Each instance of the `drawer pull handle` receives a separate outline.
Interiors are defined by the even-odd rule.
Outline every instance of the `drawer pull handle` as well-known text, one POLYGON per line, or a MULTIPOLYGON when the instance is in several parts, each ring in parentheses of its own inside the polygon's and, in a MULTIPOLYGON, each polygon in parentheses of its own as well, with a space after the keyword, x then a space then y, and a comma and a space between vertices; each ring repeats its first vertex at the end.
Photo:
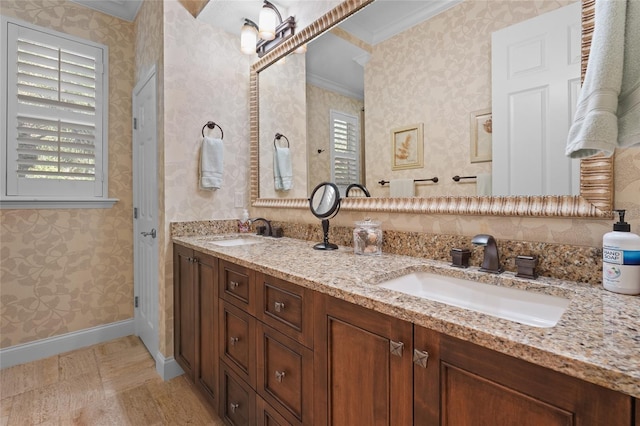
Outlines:
POLYGON ((230 281, 229 286, 232 289, 236 289, 239 285, 239 283, 235 281, 230 281))
POLYGON ((426 351, 421 351, 417 349, 414 349, 413 360, 413 362, 417 365, 421 367, 426 368, 428 363, 429 353, 426 351))
POLYGON ((282 382, 282 381, 285 376, 285 372, 283 371, 281 372, 276 370, 275 373, 275 377, 278 382, 282 382))
POLYGON ((231 337, 230 340, 230 344, 233 346, 237 345, 236 344, 239 340, 239 338, 237 337, 231 337))
POLYGON ((274 310, 277 312, 281 312, 285 309, 285 305, 284 302, 275 302, 274 305, 274 310))
POLYGON ((239 404, 235 403, 230 403, 230 409, 231 413, 235 413, 236 409, 240 408, 239 407, 239 404))
POLYGON ((393 355, 397 356, 402 357, 404 344, 401 342, 397 342, 390 340, 390 353, 393 355))

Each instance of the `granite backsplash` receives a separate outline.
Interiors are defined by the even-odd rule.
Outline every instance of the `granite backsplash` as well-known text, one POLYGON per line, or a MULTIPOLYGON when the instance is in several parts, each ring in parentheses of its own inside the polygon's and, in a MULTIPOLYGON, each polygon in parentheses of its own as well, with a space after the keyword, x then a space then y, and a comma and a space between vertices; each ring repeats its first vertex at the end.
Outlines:
MULTIPOLYGON (((515 258, 519 255, 538 256, 538 265, 536 270, 539 275, 593 285, 601 285, 602 255, 601 248, 548 243, 504 240, 497 240, 501 264, 505 270, 516 272, 515 258)), ((471 265, 478 265, 482 262, 483 248, 471 245, 471 237, 466 236, 412 232, 388 231, 383 232, 383 252, 419 257, 447 262, 451 261, 450 250, 455 247, 460 248, 467 248, 471 250, 471 265)), ((215 220, 211 221, 177 222, 171 223, 171 236, 184 236, 237 233, 237 220, 215 220)), ((273 221, 271 225, 282 227, 286 237, 304 240, 321 242, 323 237, 320 224, 310 224, 273 221)), ((341 226, 330 226, 329 242, 345 246, 351 246, 353 239, 353 228, 341 226)))

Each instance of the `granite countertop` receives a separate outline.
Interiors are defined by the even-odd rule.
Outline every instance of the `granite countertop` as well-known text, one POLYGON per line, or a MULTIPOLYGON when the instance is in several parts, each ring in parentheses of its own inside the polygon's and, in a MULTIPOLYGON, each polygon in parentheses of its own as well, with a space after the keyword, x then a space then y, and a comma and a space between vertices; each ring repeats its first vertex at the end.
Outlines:
POLYGON ((389 254, 378 256, 354 255, 352 247, 342 247, 334 251, 319 251, 312 248, 315 242, 286 238, 257 237, 245 234, 221 235, 172 237, 174 242, 335 297, 525 360, 635 397, 640 398, 640 296, 621 295, 609 292, 600 287, 543 277, 533 280, 519 278, 508 272, 498 275, 484 273, 473 267, 462 269, 452 267, 446 263, 413 257, 389 254), (469 279, 492 284, 519 288, 571 298, 570 304, 556 325, 550 328, 539 328, 377 287, 377 283, 415 271, 423 271, 469 279), (239 236, 259 240, 256 244, 226 247, 215 245, 211 241, 239 236))

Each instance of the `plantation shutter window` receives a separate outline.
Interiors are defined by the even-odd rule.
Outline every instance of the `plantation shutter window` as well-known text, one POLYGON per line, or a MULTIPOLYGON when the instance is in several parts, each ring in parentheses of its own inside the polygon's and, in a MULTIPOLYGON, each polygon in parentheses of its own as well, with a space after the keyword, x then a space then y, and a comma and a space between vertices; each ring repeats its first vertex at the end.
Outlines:
POLYGON ((7 81, 6 96, 6 167, 6 188, 2 188, 5 196, 64 197, 106 197, 106 107, 107 80, 105 75, 106 47, 90 42, 86 42, 55 32, 9 21, 3 27, 7 35, 6 68, 7 81))
POLYGON ((360 147, 359 122, 358 117, 333 110, 330 111, 331 157, 331 175, 332 180, 340 189, 343 195, 347 186, 353 183, 359 183, 360 179, 360 147))

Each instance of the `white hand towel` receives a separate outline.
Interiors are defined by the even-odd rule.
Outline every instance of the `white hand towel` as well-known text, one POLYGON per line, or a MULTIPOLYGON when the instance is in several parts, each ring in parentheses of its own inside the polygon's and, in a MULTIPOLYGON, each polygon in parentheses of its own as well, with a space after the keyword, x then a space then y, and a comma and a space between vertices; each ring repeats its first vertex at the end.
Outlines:
POLYGON ((274 152, 274 181, 275 189, 278 190, 287 191, 291 189, 293 185, 293 178, 291 154, 289 147, 277 147, 276 145, 274 152))
POLYGON ((492 175, 488 173, 485 173, 476 175, 476 188, 478 196, 492 196, 492 175))
POLYGON ((200 188, 203 189, 210 190, 219 189, 223 182, 223 156, 224 150, 223 141, 217 138, 205 137, 202 144, 200 170, 200 188))
POLYGON ((601 153, 610 156, 617 146, 628 146, 640 143, 640 2, 633 0, 627 1, 596 1, 595 25, 592 43, 585 80, 579 96, 575 118, 568 135, 566 155, 575 158, 589 157, 601 153))
POLYGON ((415 196, 415 184, 413 179, 390 179, 390 197, 411 197, 415 196))

